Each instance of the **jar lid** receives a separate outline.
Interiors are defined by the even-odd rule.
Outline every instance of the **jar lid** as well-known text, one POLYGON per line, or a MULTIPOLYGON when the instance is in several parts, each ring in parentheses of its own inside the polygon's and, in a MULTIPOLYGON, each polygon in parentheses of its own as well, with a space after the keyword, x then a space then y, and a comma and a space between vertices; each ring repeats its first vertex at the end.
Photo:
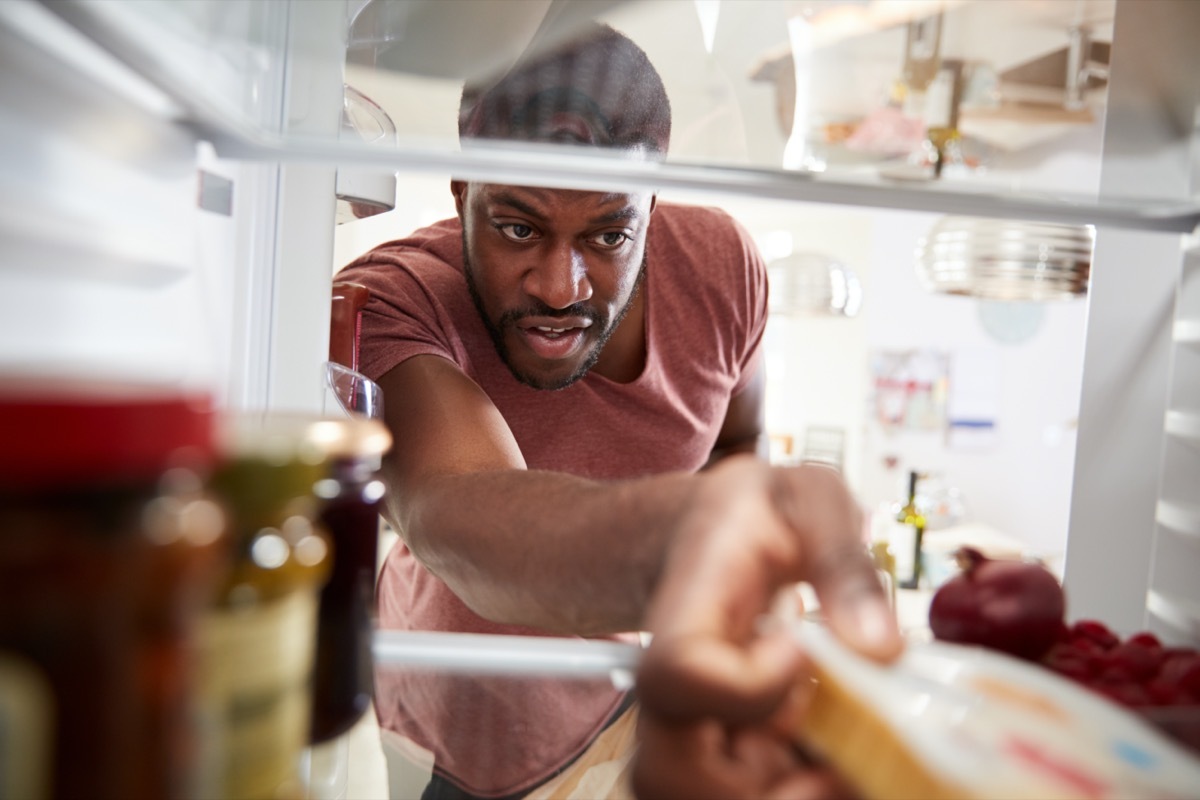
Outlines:
POLYGON ((232 507, 233 515, 243 529, 273 524, 299 501, 313 498, 313 485, 328 474, 331 461, 344 458, 376 460, 390 447, 391 435, 380 421, 368 419, 332 419, 295 413, 239 413, 225 415, 219 423, 219 437, 225 461, 213 477, 211 485, 232 507))
POLYGON ((220 426, 220 438, 225 449, 232 455, 254 456, 279 461, 298 460, 307 463, 319 463, 345 458, 378 459, 391 448, 392 438, 386 426, 379 420, 366 418, 331 418, 294 413, 269 413, 265 414, 236 414, 225 417, 220 426))
POLYGON ((380 420, 364 418, 315 419, 308 427, 306 434, 309 446, 325 454, 329 459, 348 459, 377 460, 391 448, 392 437, 387 427, 380 420))
POLYGON ((179 466, 207 468, 215 457, 213 398, 200 393, 188 393, 172 388, 134 384, 43 381, 28 384, 18 381, 0 390, 0 486, 19 490, 75 487, 82 484, 102 482, 108 484, 134 480, 152 480, 168 468, 179 466))

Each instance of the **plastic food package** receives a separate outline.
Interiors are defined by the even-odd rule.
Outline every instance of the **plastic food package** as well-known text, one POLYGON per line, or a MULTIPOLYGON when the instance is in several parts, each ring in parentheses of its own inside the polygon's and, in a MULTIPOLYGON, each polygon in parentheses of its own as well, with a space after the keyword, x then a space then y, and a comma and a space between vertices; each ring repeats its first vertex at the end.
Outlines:
POLYGON ((862 658, 839 643, 827 629, 812 623, 800 623, 795 630, 813 663, 817 689, 799 737, 824 756, 867 798, 958 798, 1015 800, 1019 798, 1194 798, 1200 786, 1200 760, 1136 715, 1037 665, 980 648, 939 642, 912 643, 896 663, 887 667, 862 658))

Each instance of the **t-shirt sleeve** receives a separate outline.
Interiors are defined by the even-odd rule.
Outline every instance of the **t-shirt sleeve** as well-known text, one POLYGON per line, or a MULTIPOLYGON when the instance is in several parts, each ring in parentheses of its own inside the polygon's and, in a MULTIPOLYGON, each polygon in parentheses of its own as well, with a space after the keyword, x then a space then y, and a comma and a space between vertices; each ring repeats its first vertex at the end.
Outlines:
POLYGON ((376 251, 353 262, 337 274, 337 280, 358 283, 369 289, 370 299, 363 309, 361 318, 359 368, 368 377, 377 380, 397 365, 417 355, 430 354, 455 360, 454 347, 447 333, 447 312, 428 278, 420 277, 411 261, 422 258, 421 254, 402 256, 384 251, 376 251))
POLYGON ((738 318, 744 321, 744 327, 737 341, 741 348, 738 362, 738 377, 733 390, 734 397, 744 390, 761 365, 762 357, 762 348, 768 314, 768 283, 765 263, 753 239, 741 224, 730 218, 737 243, 738 270, 734 272, 735 280, 740 276, 740 284, 734 288, 734 296, 739 298, 742 308, 738 318))

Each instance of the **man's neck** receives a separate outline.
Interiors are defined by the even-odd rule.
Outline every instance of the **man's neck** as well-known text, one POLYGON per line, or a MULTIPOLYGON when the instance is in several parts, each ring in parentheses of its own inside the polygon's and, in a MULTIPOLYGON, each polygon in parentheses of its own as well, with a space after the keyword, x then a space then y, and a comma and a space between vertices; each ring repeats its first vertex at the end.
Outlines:
POLYGON ((612 381, 619 383, 631 383, 640 376, 645 366, 647 349, 646 320, 646 301, 647 287, 643 281, 625 316, 606 344, 600 357, 592 371, 612 381))

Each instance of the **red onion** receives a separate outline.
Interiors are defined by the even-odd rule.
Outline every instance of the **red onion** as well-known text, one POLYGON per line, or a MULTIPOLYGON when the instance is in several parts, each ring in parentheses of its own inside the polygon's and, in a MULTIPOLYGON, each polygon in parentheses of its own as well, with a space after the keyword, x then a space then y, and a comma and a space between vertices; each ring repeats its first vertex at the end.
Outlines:
POLYGON ((929 614, 930 628, 937 639, 951 642, 980 645, 1031 660, 1039 659, 1049 650, 1065 627, 1065 595, 1056 577, 1041 565, 1013 560, 993 560, 973 548, 963 547, 955 554, 962 571, 939 588, 932 599, 929 614))

